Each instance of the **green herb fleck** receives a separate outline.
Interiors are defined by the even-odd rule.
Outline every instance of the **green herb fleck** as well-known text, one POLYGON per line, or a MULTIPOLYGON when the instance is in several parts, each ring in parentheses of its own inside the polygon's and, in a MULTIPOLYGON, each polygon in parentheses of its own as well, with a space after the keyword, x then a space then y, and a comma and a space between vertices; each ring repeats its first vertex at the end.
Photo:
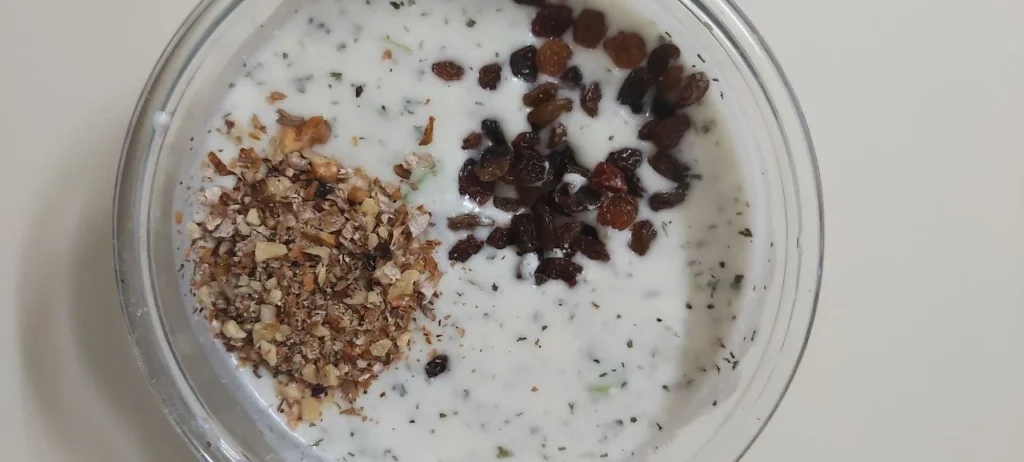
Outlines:
POLYGON ((633 348, 633 342, 630 338, 627 342, 627 348, 633 348))
POLYGON ((343 74, 340 72, 330 72, 329 74, 331 78, 332 78, 337 81, 341 81, 343 74))
POLYGON ((401 49, 407 52, 408 53, 412 53, 413 49, 408 46, 395 41, 389 35, 385 37, 385 41, 392 45, 401 49))
POLYGON ((477 23, 474 19, 468 19, 466 22, 466 26, 470 28, 474 27, 477 23))
POLYGON ((318 447, 324 440, 322 437, 315 442, 310 445, 312 447, 318 447))
POLYGON ((447 417, 447 414, 445 413, 439 413, 439 418, 443 418, 442 419, 447 417))
POLYGON ((744 228, 743 230, 739 231, 740 236, 749 237, 747 238, 752 237, 752 231, 748 228, 744 228))
POLYGON ((390 4, 395 10, 399 10, 401 8, 401 4, 397 2, 393 1, 390 2, 390 4))
POLYGON ((590 392, 597 394, 608 394, 612 387, 607 385, 597 385, 589 387, 590 392))
POLYGON ((512 457, 514 454, 513 452, 503 447, 499 446, 497 448, 497 452, 496 457, 500 459, 512 457))

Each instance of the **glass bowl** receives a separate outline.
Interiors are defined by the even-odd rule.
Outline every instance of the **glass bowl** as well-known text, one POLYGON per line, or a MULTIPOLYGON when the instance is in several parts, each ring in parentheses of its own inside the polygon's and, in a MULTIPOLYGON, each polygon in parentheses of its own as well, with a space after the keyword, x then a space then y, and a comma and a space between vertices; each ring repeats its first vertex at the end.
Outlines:
MULTIPOLYGON (((247 395, 236 393, 241 385, 230 360, 213 340, 181 292, 189 272, 180 266, 184 249, 181 228, 173 225, 183 197, 182 174, 199 159, 190 149, 191 136, 208 117, 217 93, 235 74, 225 70, 247 52, 259 46, 297 3, 277 0, 203 0, 179 29, 155 68, 137 104, 122 154, 115 199, 114 248, 121 301, 139 362, 169 418, 200 459, 210 461, 267 460, 318 460, 316 455, 247 395)), ((815 156, 806 124, 792 89, 765 43, 740 10, 730 0, 633 0, 630 6, 688 48, 700 50, 702 67, 717 79, 720 101, 741 160, 748 166, 749 195, 759 197, 759 210, 752 211, 757 224, 753 255, 767 262, 757 274, 749 275, 761 289, 742 299, 756 315, 742 333, 749 345, 727 384, 727 394, 705 394, 718 397, 708 408, 678 415, 686 425, 668 440, 656 460, 691 461, 738 461, 764 428, 785 393, 801 359, 814 317, 822 268, 823 246, 822 198, 815 156)))

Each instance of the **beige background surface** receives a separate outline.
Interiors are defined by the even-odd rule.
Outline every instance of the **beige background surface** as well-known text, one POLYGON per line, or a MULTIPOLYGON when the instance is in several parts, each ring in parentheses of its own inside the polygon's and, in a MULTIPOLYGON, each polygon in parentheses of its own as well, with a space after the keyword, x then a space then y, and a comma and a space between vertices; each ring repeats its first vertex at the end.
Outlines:
MULTIPOLYGON (((818 321, 803 365, 779 412, 745 460, 753 462, 974 461, 1021 461, 1017 448, 1024 437, 1024 91, 1024 5, 1004 0, 966 2, 915 0, 889 1, 739 0, 775 49, 803 102, 819 152, 826 199, 827 232, 826 271, 818 321)), ((130 353, 112 277, 110 215, 115 170, 126 123, 138 93, 160 51, 194 0, 5 0, 0 2, 0 140, 3 161, 0 208, 0 363, 6 367, 0 387, 0 459, 14 461, 188 461, 191 457, 156 405, 130 353)))

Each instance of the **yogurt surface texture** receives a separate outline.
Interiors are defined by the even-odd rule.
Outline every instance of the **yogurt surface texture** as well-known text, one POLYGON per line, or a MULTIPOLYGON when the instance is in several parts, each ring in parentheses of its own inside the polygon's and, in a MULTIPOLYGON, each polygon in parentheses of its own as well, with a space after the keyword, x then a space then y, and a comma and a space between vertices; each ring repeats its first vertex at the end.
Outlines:
MULTIPOLYGON (((556 280, 536 287, 531 278, 517 279, 517 268, 531 265, 513 249, 486 248, 465 263, 449 264, 446 251, 464 235, 445 228, 446 217, 476 212, 506 226, 511 216, 489 205, 481 207, 459 196, 456 178, 467 153, 461 149, 462 140, 485 119, 498 119, 508 137, 530 129, 521 97, 535 85, 519 81, 508 70, 509 54, 526 45, 543 43, 529 33, 535 9, 503 0, 407 0, 403 2, 322 0, 297 3, 292 15, 255 54, 246 57, 241 74, 226 89, 204 137, 196 137, 197 152, 215 151, 226 159, 238 152, 234 140, 216 131, 223 118, 274 120, 276 108, 303 115, 323 115, 333 126, 332 138, 321 150, 347 166, 361 166, 372 175, 396 181, 392 167, 410 153, 429 152, 437 162, 436 174, 420 178, 420 187, 405 200, 428 207, 435 219, 431 235, 443 243, 437 260, 446 272, 434 307, 439 319, 414 341, 409 359, 385 371, 358 403, 365 418, 335 412, 326 404, 322 422, 301 425, 294 433, 326 461, 352 461, 609 460, 643 460, 679 429, 682 410, 708 404, 697 390, 741 361, 741 349, 725 345, 741 307, 741 294, 749 293, 751 208, 743 172, 718 108, 715 86, 701 104, 685 109, 693 122, 679 150, 698 176, 686 201, 680 207, 653 213, 642 200, 638 218, 653 221, 659 233, 646 257, 637 256, 628 248, 629 232, 598 227, 611 255, 610 262, 586 261, 575 288, 556 280), (476 78, 479 67, 494 62, 503 63, 502 80, 496 91, 481 89, 476 78), (467 69, 462 81, 444 82, 431 73, 432 63, 453 60, 467 69), (450 358, 447 372, 428 380, 423 366, 437 352, 450 358), (429 117, 435 118, 432 144, 418 144, 429 117), (265 99, 275 90, 288 96, 271 107, 265 99)), ((595 119, 580 111, 578 90, 560 92, 576 101, 576 109, 560 117, 580 163, 591 169, 611 151, 633 147, 653 156, 654 146, 637 138, 638 129, 649 119, 620 105, 614 97, 629 71, 616 69, 603 50, 576 47, 570 65, 580 66, 585 82, 599 82, 605 92, 595 119)), ((569 2, 578 11, 584 4, 605 11, 611 33, 625 29, 643 34, 649 49, 664 39, 656 28, 630 12, 626 1, 569 2)), ((254 398, 264 401, 267 414, 275 414, 276 401, 269 377, 259 378, 242 368, 254 398)), ((649 193, 673 186, 644 163, 637 172, 649 193)), ((482 241, 490 229, 476 230, 482 241)), ((245 141, 260 149, 266 142, 245 141)))

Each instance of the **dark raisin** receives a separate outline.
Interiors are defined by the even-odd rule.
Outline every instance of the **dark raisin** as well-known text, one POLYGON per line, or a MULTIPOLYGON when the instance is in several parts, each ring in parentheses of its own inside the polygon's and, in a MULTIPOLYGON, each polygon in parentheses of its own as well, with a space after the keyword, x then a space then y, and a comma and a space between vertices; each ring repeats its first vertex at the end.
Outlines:
POLYGON ((618 194, 626 192, 628 188, 622 171, 615 166, 607 162, 600 162, 595 167, 590 177, 589 183, 597 190, 613 194, 618 194))
POLYGON ((560 82, 567 87, 572 88, 577 88, 581 86, 583 81, 583 76, 579 66, 571 66, 564 71, 559 78, 560 82))
POLYGON ((334 189, 330 184, 322 183, 318 183, 318 185, 315 192, 315 196, 318 198, 324 199, 332 193, 334 189))
POLYGON ((572 38, 579 45, 583 47, 592 49, 597 47, 605 37, 608 31, 605 14, 598 10, 586 8, 582 10, 577 17, 573 26, 572 38))
POLYGON ((468 261, 471 257, 479 252, 483 248, 484 242, 479 240, 474 235, 469 235, 455 243, 449 252, 448 256, 451 261, 462 263, 468 261))
POLYGON ((512 233, 508 228, 498 227, 491 232, 486 239, 486 244, 497 249, 503 249, 512 243, 512 233))
POLYGON ((652 194, 649 200, 649 206, 654 211, 658 211, 672 208, 682 203, 686 199, 689 187, 689 183, 683 183, 673 189, 652 194))
POLYGON ((510 213, 515 213, 520 212, 523 208, 519 203, 518 199, 499 196, 495 196, 492 201, 493 205, 500 210, 510 213))
POLYGON ((640 129, 638 135, 638 139, 645 141, 648 141, 652 139, 654 131, 661 120, 653 119, 644 124, 640 129))
POLYGON ((674 103, 665 95, 658 90, 655 90, 651 105, 651 114, 657 119, 665 119, 673 117, 676 115, 676 108, 674 103))
POLYGON ((536 225, 533 215, 528 213, 521 213, 512 217, 511 222, 511 230, 513 234, 515 243, 518 249, 518 254, 521 255, 537 251, 540 247, 540 243, 536 231, 536 225))
POLYGON ((486 119, 481 122, 481 130, 488 140, 497 145, 505 145, 507 142, 503 131, 499 122, 493 119, 486 119))
POLYGON ((633 112, 638 114, 643 112, 643 101, 651 87, 653 83, 653 79, 646 67, 641 66, 633 69, 624 81, 619 91, 617 98, 618 102, 631 108, 633 112))
POLYGON ((709 89, 710 82, 707 76, 702 71, 686 76, 679 91, 676 101, 676 106, 682 108, 695 104, 703 98, 709 89))
POLYGON ((594 82, 582 89, 581 93, 580 102, 581 107, 586 114, 593 118, 597 116, 599 111, 599 104, 602 98, 602 92, 600 84, 598 82, 594 82))
POLYGON ((583 228, 580 235, 590 237, 596 239, 600 239, 600 234, 596 227, 589 224, 584 224, 583 228))
POLYGON ((668 68, 659 75, 657 84, 659 91, 667 95, 674 95, 682 85, 684 73, 684 69, 678 65, 673 65, 668 68))
POLYGON ((561 114, 571 111, 573 107, 573 101, 569 98, 562 98, 544 104, 530 111, 527 116, 527 120, 535 130, 545 127, 556 120, 561 114))
POLYGON ((544 201, 538 201, 533 207, 533 214, 535 223, 535 227, 541 250, 548 251, 555 248, 554 223, 554 216, 553 212, 544 201))
POLYGON ((641 151, 633 148, 625 148, 608 154, 606 161, 622 170, 635 170, 640 167, 643 159, 641 151))
POLYGON ((564 5, 543 5, 537 12, 531 24, 531 30, 533 35, 537 37, 548 38, 554 38, 559 37, 567 31, 574 23, 573 11, 571 7, 564 5))
POLYGON ((574 248, 589 259, 597 261, 610 261, 610 255, 605 244, 597 238, 586 236, 580 236, 573 244, 574 248))
POLYGON ((603 45, 606 52, 618 68, 626 69, 632 69, 640 66, 643 62, 647 55, 647 50, 645 41, 639 34, 631 32, 620 32, 605 39, 603 45))
POLYGON ((466 160, 460 170, 458 179, 460 195, 467 196, 482 206, 493 196, 494 187, 494 183, 481 181, 475 171, 477 161, 471 158, 466 160))
POLYGON ((601 193, 595 189, 589 186, 580 187, 574 194, 569 184, 563 183, 557 187, 554 193, 555 202, 561 210, 568 214, 573 214, 597 208, 601 202, 601 193))
POLYGON ((512 153, 508 146, 497 144, 493 144, 484 150, 476 167, 475 171, 480 180, 486 182, 493 182, 498 180, 505 176, 508 172, 512 161, 512 153))
POLYGON ((549 166, 548 177, 554 184, 550 186, 557 185, 566 173, 575 173, 586 178, 590 178, 590 172, 584 167, 580 166, 575 157, 575 153, 570 146, 566 145, 563 149, 550 151, 547 157, 549 166))
POLYGON ((463 214, 458 216, 450 217, 447 220, 448 228, 452 230, 467 230, 486 225, 487 221, 480 216, 475 214, 463 214))
POLYGON ((631 236, 628 244, 635 254, 642 256, 646 254, 657 235, 657 231, 651 221, 647 220, 643 220, 635 223, 631 228, 631 236))
POLYGON ((569 45, 559 38, 555 38, 546 42, 538 49, 536 57, 538 71, 543 74, 554 77, 558 77, 567 68, 569 60, 573 57, 573 52, 569 45))
POLYGON ((478 83, 480 87, 486 90, 496 90, 498 87, 501 80, 501 75, 502 67, 500 63, 492 63, 482 66, 478 73, 478 83))
POLYGON ((461 79, 464 73, 463 67, 452 61, 441 61, 433 64, 432 69, 433 73, 444 81, 456 81, 461 79))
POLYGON ((536 58, 537 49, 534 45, 529 45, 518 50, 512 53, 510 57, 510 69, 512 74, 526 82, 532 83, 537 80, 538 71, 535 60, 536 58))
POLYGON ((634 170, 624 170, 623 173, 627 188, 628 194, 634 197, 641 198, 646 194, 646 190, 643 186, 639 177, 634 170))
POLYGON ((554 247, 567 248, 579 237, 584 225, 584 223, 580 221, 571 221, 557 226, 554 231, 554 247))
POLYGON ((681 183, 685 182, 690 171, 689 167, 677 159, 673 154, 665 152, 659 152, 648 158, 648 162, 654 170, 662 176, 677 183, 681 183))
POLYGON ((555 123, 550 129, 547 148, 554 150, 563 150, 567 145, 567 130, 564 124, 560 123, 555 123))
POLYGON ((434 378, 447 371, 447 369, 449 360, 447 355, 441 354, 431 359, 427 364, 425 368, 425 371, 428 378, 434 378))
POLYGON ((535 87, 523 96, 522 100, 524 105, 528 107, 536 107, 554 100, 556 98, 559 87, 555 82, 547 82, 535 87))
POLYGON ((542 284, 548 280, 560 280, 565 282, 571 287, 576 284, 576 279, 582 271, 583 267, 567 258, 543 258, 536 271, 536 281, 538 285, 542 284))
POLYGON ((380 240, 373 250, 375 255, 383 259, 387 259, 391 257, 392 252, 388 241, 384 240, 380 240))
POLYGON ((479 132, 473 132, 464 138, 462 145, 462 150, 477 149, 482 145, 482 134, 479 132))
POLYGON ((638 211, 638 205, 635 199, 629 196, 623 195, 616 195, 609 198, 602 203, 598 209, 597 222, 602 225, 611 227, 618 230, 625 230, 635 221, 638 211))
POLYGON ((513 151, 520 154, 528 153, 532 154, 541 141, 540 136, 537 132, 520 132, 514 139, 511 144, 513 151))
POLYGON ((543 159, 539 156, 535 155, 529 155, 523 157, 517 165, 516 176, 516 184, 523 185, 530 185, 535 184, 544 180, 546 171, 547 170, 543 159))
POLYGON ((545 194, 545 190, 546 189, 534 186, 516 186, 517 199, 520 205, 524 207, 531 207, 545 194))
POLYGON ((318 398, 325 395, 327 392, 327 387, 319 384, 315 385, 311 386, 310 390, 311 394, 314 398, 318 398))
POLYGON ((647 66, 651 74, 657 79, 664 71, 668 69, 669 65, 679 58, 681 54, 679 49, 676 45, 669 43, 665 43, 654 48, 651 52, 647 62, 647 66))
POLYGON ((654 129, 650 141, 661 150, 670 150, 679 145, 685 133, 690 127, 691 123, 689 118, 684 113, 679 115, 669 118, 660 121, 654 129))

